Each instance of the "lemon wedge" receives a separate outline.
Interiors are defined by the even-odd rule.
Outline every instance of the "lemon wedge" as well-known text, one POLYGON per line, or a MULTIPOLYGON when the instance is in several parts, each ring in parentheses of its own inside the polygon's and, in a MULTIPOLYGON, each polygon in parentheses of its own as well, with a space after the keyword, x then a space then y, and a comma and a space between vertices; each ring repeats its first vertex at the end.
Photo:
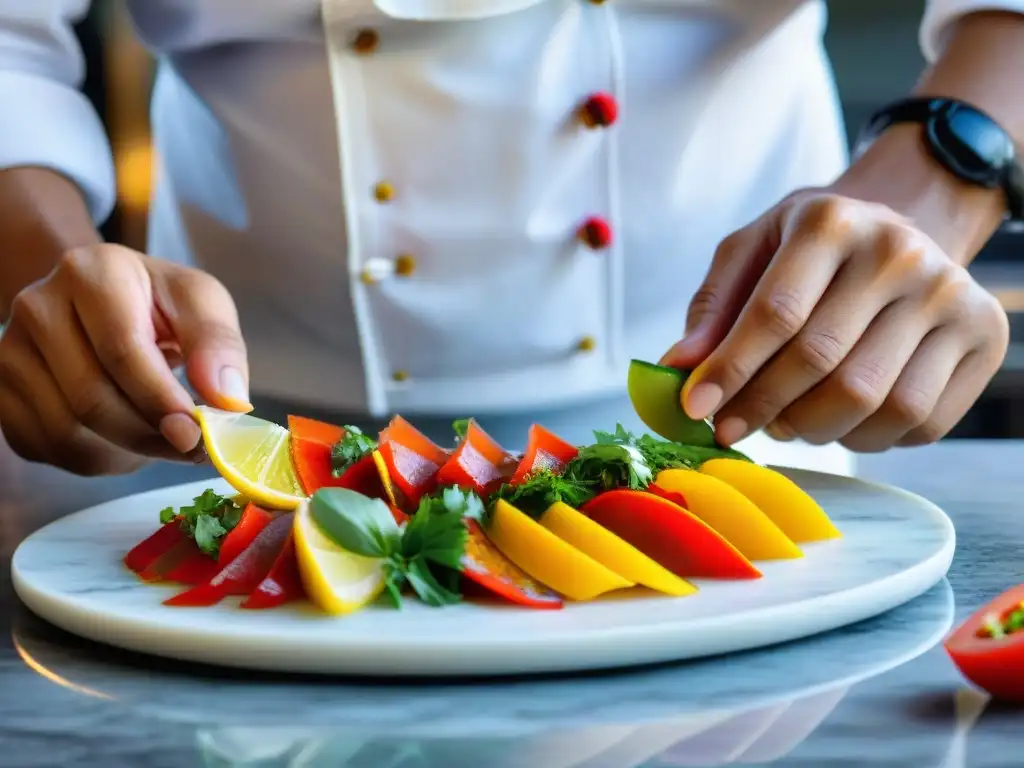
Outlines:
POLYGON ((294 510, 305 498, 291 458, 289 431, 285 427, 245 414, 235 413, 199 406, 196 413, 206 450, 213 464, 223 478, 240 494, 256 505, 281 510, 294 510))
POLYGON ((378 597, 386 586, 383 560, 354 554, 340 547, 322 533, 312 517, 309 502, 304 502, 296 509, 293 526, 293 536, 301 580, 309 599, 324 612, 334 615, 343 615, 357 610, 378 597))

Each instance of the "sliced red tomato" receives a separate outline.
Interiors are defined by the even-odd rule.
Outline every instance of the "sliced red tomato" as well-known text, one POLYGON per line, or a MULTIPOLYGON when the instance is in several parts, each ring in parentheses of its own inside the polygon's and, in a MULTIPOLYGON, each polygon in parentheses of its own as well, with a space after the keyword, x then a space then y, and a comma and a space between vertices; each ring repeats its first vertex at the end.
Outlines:
POLYGON ((563 601, 559 596, 533 579, 504 556, 489 539, 475 520, 466 520, 469 535, 462 563, 464 576, 489 592, 511 602, 527 607, 539 609, 558 609, 563 607, 563 601))
POLYGON ((131 549, 125 557, 123 563, 131 570, 136 573, 140 573, 173 547, 188 538, 181 527, 180 517, 175 519, 163 525, 154 533, 131 549))
POLYGON ((396 415, 380 435, 378 450, 384 461, 390 478, 400 491, 405 502, 409 508, 415 508, 422 496, 432 491, 436 486, 436 474, 448 459, 449 453, 431 441, 402 417, 396 415))
POLYGON ((454 486, 474 492, 483 498, 511 477, 516 467, 516 461, 472 419, 468 426, 466 434, 456 449, 438 471, 436 477, 436 484, 441 487, 454 486))
POLYGON ((1024 701, 1024 625, 1024 584, 1008 590, 977 611, 950 634, 944 642, 945 649, 961 673, 973 684, 989 693, 995 699, 1017 702, 1024 701), (997 628, 994 634, 989 627, 997 628))
POLYGON ((259 610, 268 609, 305 598, 306 594, 301 579, 293 537, 290 531, 287 539, 267 575, 240 605, 241 608, 259 610))
POLYGON ((526 449, 509 483, 515 485, 524 482, 529 474, 542 470, 548 470, 558 473, 578 454, 578 448, 563 440, 539 424, 533 424, 530 428, 526 449))
POLYGON ((614 490, 599 495, 582 505, 580 511, 660 564, 682 578, 703 577, 707 578, 744 579, 761 578, 761 572, 732 545, 713 529, 687 510, 659 496, 642 491, 614 490))
POLYGON ((653 483, 646 488, 647 492, 665 499, 685 509, 688 509, 688 503, 684 496, 681 492, 667 490, 653 483))
POLYGON ((292 530, 292 515, 288 514, 279 517, 263 528, 246 549, 208 580, 165 601, 167 606, 206 606, 216 604, 229 595, 249 595, 265 580, 283 548, 292 530))
POLYGON ((237 525, 225 535, 221 542, 219 554, 217 560, 219 567, 224 568, 249 547, 262 530, 273 521, 274 517, 267 511, 249 502, 244 509, 237 525))
POLYGON ((332 448, 344 435, 345 431, 342 427, 296 415, 289 415, 287 420, 288 430, 291 437, 306 442, 316 443, 332 448))

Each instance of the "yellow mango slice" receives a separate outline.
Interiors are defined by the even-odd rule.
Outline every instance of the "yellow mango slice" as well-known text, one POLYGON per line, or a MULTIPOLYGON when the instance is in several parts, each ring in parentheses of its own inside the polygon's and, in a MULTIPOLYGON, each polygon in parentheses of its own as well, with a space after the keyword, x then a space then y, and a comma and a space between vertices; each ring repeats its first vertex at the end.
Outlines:
POLYGON ((555 591, 573 600, 584 601, 617 589, 635 586, 635 582, 624 578, 564 541, 528 516, 503 500, 499 500, 495 506, 486 530, 487 537, 507 558, 533 578, 555 591))
POLYGON ((802 551, 769 516, 737 489, 713 476, 688 469, 668 469, 659 473, 655 481, 661 489, 682 494, 688 510, 716 531, 748 559, 754 561, 798 558, 803 556, 802 551))
POLYGON ((762 510, 792 541, 802 543, 837 538, 843 536, 819 505, 791 479, 769 468, 736 459, 714 459, 704 463, 700 470, 701 474, 721 480, 737 490, 762 510))
POLYGON ((694 594, 698 590, 693 584, 675 575, 633 546, 575 509, 562 502, 556 502, 549 507, 539 519, 539 524, 561 539, 625 579, 635 583, 666 594, 679 597, 694 594))

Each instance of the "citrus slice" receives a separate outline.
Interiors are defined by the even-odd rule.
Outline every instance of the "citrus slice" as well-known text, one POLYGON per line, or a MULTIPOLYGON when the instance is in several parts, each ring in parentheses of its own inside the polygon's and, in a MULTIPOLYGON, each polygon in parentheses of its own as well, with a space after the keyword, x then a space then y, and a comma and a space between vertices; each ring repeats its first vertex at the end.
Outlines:
POLYGON ((224 411, 201 406, 196 411, 207 453, 218 472, 236 491, 258 506, 281 510, 293 510, 304 500, 305 494, 296 474, 290 450, 290 435, 285 427, 245 414, 224 411))
POLYGON ((694 420, 684 412, 681 401, 681 392, 689 372, 633 359, 630 364, 627 381, 628 394, 638 416, 651 431, 667 440, 686 445, 706 447, 716 447, 713 426, 706 420, 694 420))
POLYGON ((384 589, 385 583, 383 561, 354 554, 340 547, 323 534, 312 518, 309 502, 304 502, 295 511, 293 536, 301 581, 309 599, 324 612, 333 615, 343 615, 357 610, 378 597, 384 589))

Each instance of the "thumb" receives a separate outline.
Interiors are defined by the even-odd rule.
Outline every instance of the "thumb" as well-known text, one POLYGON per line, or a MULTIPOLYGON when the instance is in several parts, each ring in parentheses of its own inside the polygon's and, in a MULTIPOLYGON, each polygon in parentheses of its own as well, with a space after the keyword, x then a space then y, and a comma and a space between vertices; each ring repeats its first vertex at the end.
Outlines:
POLYGON ((249 395, 249 373, 246 347, 241 333, 236 307, 227 289, 215 278, 201 271, 173 264, 162 264, 154 270, 154 290, 157 297, 157 309, 179 349, 185 364, 189 381, 203 400, 216 407, 239 412, 252 411, 249 395))
POLYGON ((776 250, 778 237, 773 234, 777 227, 774 216, 768 215, 725 238, 717 249, 706 277, 691 299, 688 307, 686 329, 683 338, 672 346, 659 361, 661 365, 689 370, 693 369, 711 354, 726 337, 776 250))

